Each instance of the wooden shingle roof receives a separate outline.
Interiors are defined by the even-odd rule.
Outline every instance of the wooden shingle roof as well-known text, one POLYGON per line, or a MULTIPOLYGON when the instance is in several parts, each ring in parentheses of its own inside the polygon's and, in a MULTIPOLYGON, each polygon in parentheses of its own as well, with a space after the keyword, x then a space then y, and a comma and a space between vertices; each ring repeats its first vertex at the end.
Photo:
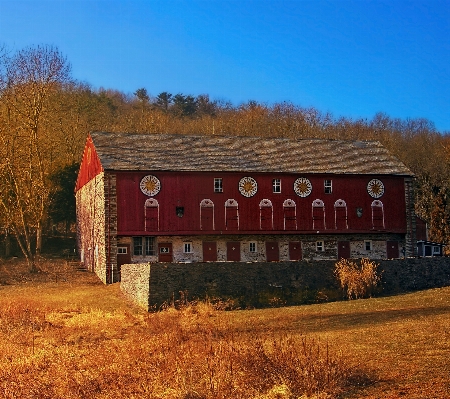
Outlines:
POLYGON ((267 172, 345 174, 388 174, 413 176, 412 172, 401 162, 393 156, 377 141, 358 141, 315 139, 295 139, 225 136, 205 136, 170 134, 139 134, 94 132, 91 136, 102 165, 105 170, 130 171, 134 170, 157 171, 267 172))

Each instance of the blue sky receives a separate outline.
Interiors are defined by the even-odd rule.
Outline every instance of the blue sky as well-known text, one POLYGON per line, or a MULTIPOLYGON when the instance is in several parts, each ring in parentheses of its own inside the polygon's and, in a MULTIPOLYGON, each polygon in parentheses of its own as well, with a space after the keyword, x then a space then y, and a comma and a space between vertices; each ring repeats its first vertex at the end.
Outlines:
POLYGON ((304 107, 314 107, 323 112, 330 112, 336 117, 371 118, 378 112, 383 112, 393 118, 426 118, 432 121, 439 132, 450 131, 450 1, 367 1, 322 1, 235 0, 89 1, 45 1, 0 0, 0 43, 14 50, 30 45, 49 44, 57 46, 70 61, 74 78, 89 83, 95 88, 104 87, 131 93, 143 86, 154 97, 163 91, 196 95, 206 93, 212 98, 230 101, 235 105, 252 100, 268 104, 285 101, 304 107))

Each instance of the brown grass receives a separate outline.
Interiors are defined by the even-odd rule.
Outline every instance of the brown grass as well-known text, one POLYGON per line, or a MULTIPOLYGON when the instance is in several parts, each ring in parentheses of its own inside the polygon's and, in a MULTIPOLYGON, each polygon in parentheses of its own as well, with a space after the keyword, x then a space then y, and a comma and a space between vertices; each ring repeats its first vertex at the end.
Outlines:
POLYGON ((0 287, 0 397, 9 398, 180 398, 184 399, 215 398, 446 398, 449 390, 450 362, 450 288, 437 289, 399 296, 306 306, 248 311, 218 311, 211 304, 201 303, 150 314, 143 312, 124 300, 117 285, 105 286, 91 274, 75 271, 62 262, 47 262, 39 275, 28 275, 19 264, 0 263, 0 280, 9 283, 0 287), (9 272, 9 278, 4 277, 5 267, 9 272))

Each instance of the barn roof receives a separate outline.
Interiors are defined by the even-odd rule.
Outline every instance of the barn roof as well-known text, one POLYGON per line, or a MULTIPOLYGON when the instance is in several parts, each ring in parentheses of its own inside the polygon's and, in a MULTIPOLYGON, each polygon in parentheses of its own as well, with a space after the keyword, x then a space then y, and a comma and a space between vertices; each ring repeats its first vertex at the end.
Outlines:
POLYGON ((377 174, 414 175, 405 165, 392 155, 378 141, 358 141, 315 139, 293 139, 229 136, 207 136, 168 134, 139 134, 94 132, 91 136, 102 165, 105 170, 133 171, 131 170, 162 171, 271 172, 345 174, 377 174))

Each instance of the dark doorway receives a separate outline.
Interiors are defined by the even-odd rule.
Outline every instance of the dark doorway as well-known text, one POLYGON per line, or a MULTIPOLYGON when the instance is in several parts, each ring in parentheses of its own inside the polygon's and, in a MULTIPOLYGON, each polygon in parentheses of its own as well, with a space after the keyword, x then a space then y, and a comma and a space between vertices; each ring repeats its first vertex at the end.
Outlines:
POLYGON ((289 259, 292 260, 301 260, 302 258, 302 251, 301 242, 289 242, 289 259))
POLYGON ((131 262, 130 244, 118 244, 117 249, 117 267, 120 277, 121 267, 124 264, 130 264, 131 262))
POLYGON ((268 262, 279 261, 279 249, 278 242, 266 242, 266 258, 268 262))
POLYGON ((204 240, 203 245, 203 261, 206 262, 213 262, 217 261, 217 243, 215 242, 205 242, 204 240))
POLYGON ((241 258, 240 257, 240 242, 227 242, 227 261, 229 261, 240 262, 241 258))
POLYGON ((390 259, 394 259, 399 258, 399 248, 398 241, 387 241, 387 258, 390 259))
POLYGON ((338 259, 346 259, 350 258, 350 242, 348 241, 338 241, 338 259))

